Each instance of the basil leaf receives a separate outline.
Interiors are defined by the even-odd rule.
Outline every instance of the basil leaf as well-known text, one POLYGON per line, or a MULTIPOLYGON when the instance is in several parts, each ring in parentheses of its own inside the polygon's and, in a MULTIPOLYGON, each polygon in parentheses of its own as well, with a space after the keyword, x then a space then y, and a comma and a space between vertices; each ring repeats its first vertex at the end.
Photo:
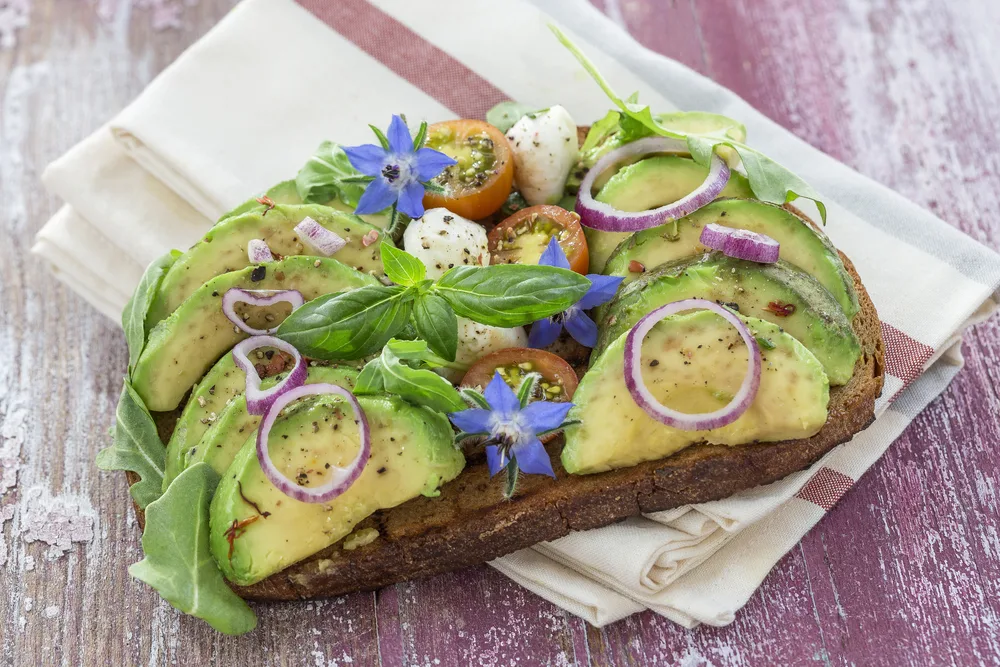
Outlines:
POLYGON ((421 261, 412 255, 387 243, 382 243, 381 248, 381 257, 385 273, 394 283, 408 287, 414 286, 426 278, 426 267, 421 261))
POLYGON ((297 191, 303 202, 325 204, 336 199, 349 206, 356 207, 358 202, 366 187, 364 183, 347 183, 344 179, 361 175, 353 167, 339 144, 329 141, 324 141, 297 175, 295 181, 297 191))
POLYGON ((517 102, 508 100, 497 104, 486 113, 486 121, 498 129, 505 134, 510 129, 523 117, 527 115, 547 110, 545 109, 538 110, 517 102))
POLYGON ((412 316, 412 322, 420 338, 426 341, 432 351, 437 355, 448 361, 454 361, 457 353, 458 333, 458 322, 454 311, 442 297, 432 293, 419 296, 415 301, 412 316))
POLYGON ((257 619, 250 607, 230 589, 209 551, 209 506, 220 477, 208 464, 201 462, 189 468, 176 478, 164 495, 146 508, 142 546, 146 558, 128 568, 132 576, 157 590, 164 599, 180 611, 204 620, 221 633, 233 635, 245 634, 256 627, 257 619))
POLYGON ((413 293, 407 288, 399 286, 367 286, 347 292, 321 296, 305 304, 291 313, 279 326, 277 336, 293 345, 304 355, 320 359, 357 359, 377 351, 407 324, 412 308, 413 293))
MULTIPOLYGON (((654 116, 649 106, 623 100, 617 95, 596 68, 575 44, 555 25, 549 24, 550 28, 560 42, 569 50, 622 113, 634 122, 642 125, 652 134, 686 140, 694 160, 704 166, 708 166, 713 151, 718 152, 718 147, 724 146, 736 151, 742 160, 752 189, 756 197, 769 203, 784 204, 801 197, 810 199, 815 202, 824 223, 826 222, 826 208, 815 191, 802 179, 778 163, 756 150, 732 138, 730 130, 707 133, 688 132, 666 127, 654 116)), ((626 121, 623 126, 633 133, 638 131, 626 121)))
POLYGON ((383 393, 385 392, 384 382, 382 378, 382 362, 380 358, 375 358, 368 362, 363 368, 355 382, 355 385, 352 391, 355 395, 367 395, 383 393))
POLYGON ((381 374, 386 392, 396 394, 411 403, 422 405, 441 412, 453 412, 465 409, 466 405, 458 391, 450 382, 431 370, 412 367, 403 361, 417 362, 417 358, 433 358, 425 341, 398 341, 392 340, 385 347, 380 358, 381 364, 381 374))
POLYGON ((124 308, 122 315, 122 324, 129 350, 128 372, 130 377, 136 363, 144 347, 146 339, 145 321, 150 307, 165 274, 170 267, 182 253, 177 250, 172 250, 156 260, 147 267, 141 279, 132 296, 124 308))
POLYGON ((166 450, 158 435, 155 423, 141 399, 126 378, 116 411, 116 422, 113 435, 113 444, 99 452, 96 458, 97 466, 102 470, 130 471, 140 476, 140 481, 131 486, 130 493, 140 508, 144 508, 161 496, 165 464, 166 450))
POLYGON ((524 325, 561 312, 578 302, 588 291, 591 283, 587 278, 572 271, 549 266, 508 264, 484 267, 458 266, 446 272, 433 287, 433 291, 445 299, 458 315, 483 324, 507 328, 524 325))

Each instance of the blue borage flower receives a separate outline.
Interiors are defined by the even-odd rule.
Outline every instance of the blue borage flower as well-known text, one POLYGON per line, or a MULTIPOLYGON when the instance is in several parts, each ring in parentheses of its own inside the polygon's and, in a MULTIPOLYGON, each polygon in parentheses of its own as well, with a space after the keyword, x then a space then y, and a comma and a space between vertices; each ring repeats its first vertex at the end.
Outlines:
POLYGON ((422 146, 427 126, 423 125, 415 143, 406 124, 399 115, 393 115, 388 131, 385 136, 372 125, 381 145, 369 144, 343 148, 352 166, 364 175, 373 177, 359 200, 355 214, 369 214, 379 212, 395 204, 401 212, 414 219, 421 217, 424 212, 422 201, 427 183, 456 161, 443 153, 422 146))
MULTIPOLYGON (((529 346, 535 348, 544 348, 555 342, 564 327, 577 342, 586 347, 592 348, 596 345, 598 333, 597 325, 584 311, 611 301, 624 277, 589 274, 585 277, 591 280, 591 286, 587 293, 573 306, 561 313, 535 322, 532 326, 529 336, 529 346)), ((568 259, 554 236, 540 258, 539 264, 570 270, 568 259)))
POLYGON ((452 423, 461 430, 455 441, 460 441, 473 436, 487 436, 486 445, 487 464, 492 477, 502 470, 507 469, 507 486, 505 495, 508 499, 513 495, 518 471, 530 474, 542 474, 555 477, 550 459, 539 437, 560 430, 574 422, 567 422, 565 417, 574 404, 567 402, 529 401, 541 376, 537 373, 528 373, 515 393, 500 376, 497 371, 483 393, 466 388, 462 395, 478 406, 448 415, 452 423))

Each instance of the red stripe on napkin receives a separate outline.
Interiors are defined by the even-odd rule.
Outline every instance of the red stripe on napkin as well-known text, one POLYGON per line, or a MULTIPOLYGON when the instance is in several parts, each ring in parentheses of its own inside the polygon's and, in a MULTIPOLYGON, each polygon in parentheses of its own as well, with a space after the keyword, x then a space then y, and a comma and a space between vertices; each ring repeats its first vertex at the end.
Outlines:
POLYGON ((432 44, 385 12, 362 0, 298 0, 299 4, 327 25, 394 72, 438 101, 460 117, 481 119, 492 106, 510 97, 463 64, 432 44))
POLYGON ((881 326, 886 348, 885 353, 886 371, 892 375, 901 379, 905 388, 922 373, 926 362, 930 359, 934 352, 932 348, 912 338, 900 330, 882 321, 881 326))
POLYGON ((820 507, 828 512, 835 504, 851 487, 854 483, 853 479, 837 471, 827 467, 819 469, 807 483, 801 488, 796 497, 812 503, 820 507))

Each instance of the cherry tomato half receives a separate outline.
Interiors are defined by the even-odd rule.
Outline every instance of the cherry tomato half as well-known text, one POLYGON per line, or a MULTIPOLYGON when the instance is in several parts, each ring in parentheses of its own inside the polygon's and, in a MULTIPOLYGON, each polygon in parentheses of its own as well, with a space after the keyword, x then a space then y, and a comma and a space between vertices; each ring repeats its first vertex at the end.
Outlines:
POLYGON ((585 275, 589 265, 589 254, 587 242, 581 225, 579 215, 555 205, 539 205, 520 210, 496 226, 488 235, 492 264, 506 264, 511 263, 536 264, 552 237, 556 238, 566 255, 572 270, 585 275))
POLYGON ((530 348, 506 348, 488 354, 478 360, 466 373, 461 382, 461 386, 485 389, 497 371, 508 385, 516 389, 525 375, 534 372, 541 374, 542 379, 532 400, 547 400, 557 402, 570 401, 578 385, 578 379, 574 370, 565 360, 554 354, 543 350, 530 348))
POLYGON ((436 123, 428 127, 426 146, 444 153, 459 161, 448 168, 432 181, 446 190, 444 194, 426 192, 423 201, 425 208, 444 207, 461 216, 474 220, 485 218, 499 209, 511 192, 514 170, 511 148, 504 134, 485 121, 463 119, 436 123))

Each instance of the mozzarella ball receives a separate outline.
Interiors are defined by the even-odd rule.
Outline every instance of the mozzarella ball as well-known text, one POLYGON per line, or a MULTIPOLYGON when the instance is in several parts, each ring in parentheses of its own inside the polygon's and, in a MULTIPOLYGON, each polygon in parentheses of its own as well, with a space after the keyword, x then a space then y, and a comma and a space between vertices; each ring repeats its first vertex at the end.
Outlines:
POLYGON ((507 137, 512 148, 515 165, 515 185, 529 205, 554 204, 561 199, 566 181, 578 158, 577 128, 571 116, 564 107, 557 105, 545 111, 524 116, 507 132, 507 137))
POLYGON ((453 383, 460 382, 466 370, 482 357, 495 351, 512 347, 527 347, 528 337, 524 327, 502 328, 481 324, 459 317, 458 322, 458 343, 455 364, 461 368, 439 368, 434 370, 453 383))
POLYGON ((434 208, 426 211, 420 219, 411 221, 403 236, 403 249, 423 262, 427 270, 427 279, 437 279, 452 267, 461 265, 484 266, 489 265, 490 261, 487 233, 482 226, 455 214, 445 208, 434 208))

